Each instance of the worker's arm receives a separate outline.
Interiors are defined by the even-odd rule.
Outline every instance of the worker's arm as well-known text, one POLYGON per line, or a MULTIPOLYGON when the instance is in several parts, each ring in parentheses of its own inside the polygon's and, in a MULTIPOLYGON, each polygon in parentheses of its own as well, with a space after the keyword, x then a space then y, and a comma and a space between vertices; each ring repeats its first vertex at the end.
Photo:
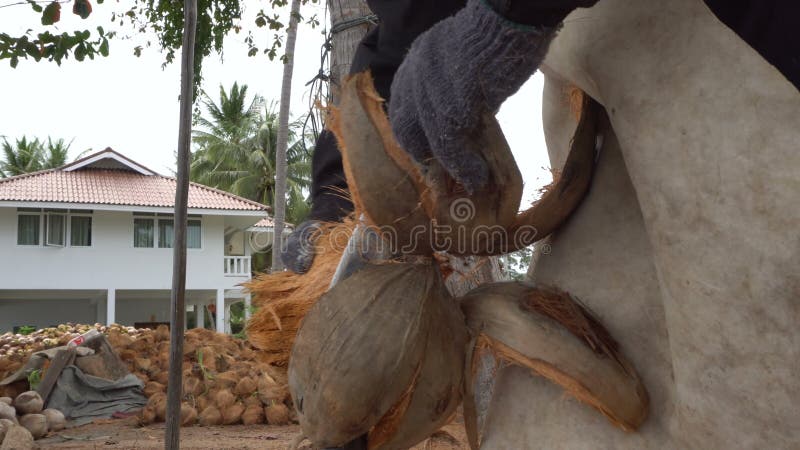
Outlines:
POLYGON ((487 183, 488 167, 468 136, 483 114, 496 112, 504 100, 517 91, 539 66, 564 17, 578 6, 591 6, 597 0, 469 0, 466 7, 453 16, 440 22, 417 38, 397 72, 391 87, 392 99, 389 105, 389 116, 398 142, 422 166, 432 158, 437 159, 453 178, 464 186, 468 192, 473 192, 487 183))

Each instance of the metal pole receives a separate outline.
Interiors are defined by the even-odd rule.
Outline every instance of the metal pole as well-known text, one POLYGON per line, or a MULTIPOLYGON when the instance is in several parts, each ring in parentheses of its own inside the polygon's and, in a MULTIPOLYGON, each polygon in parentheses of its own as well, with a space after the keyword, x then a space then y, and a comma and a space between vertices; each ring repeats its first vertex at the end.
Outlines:
POLYGON ((174 222, 173 274, 171 295, 170 356, 168 383, 165 446, 166 450, 178 450, 180 441, 182 374, 183 341, 185 322, 186 240, 189 175, 189 153, 191 138, 191 128, 194 76, 194 50, 197 15, 197 7, 196 0, 184 0, 184 31, 182 47, 182 57, 178 157, 174 222))

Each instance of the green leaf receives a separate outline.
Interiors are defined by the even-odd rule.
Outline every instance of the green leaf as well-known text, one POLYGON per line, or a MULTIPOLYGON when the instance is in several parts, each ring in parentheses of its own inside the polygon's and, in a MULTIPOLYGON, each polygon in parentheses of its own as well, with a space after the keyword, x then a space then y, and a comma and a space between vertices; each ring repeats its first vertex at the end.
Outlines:
POLYGON ((83 19, 86 19, 91 14, 92 10, 91 5, 88 0, 74 0, 73 8, 72 13, 78 15, 83 19))
POLYGON ((104 38, 103 41, 99 47, 99 51, 102 56, 107 57, 109 53, 109 47, 108 40, 104 38))
POLYGON ((31 5, 32 9, 36 12, 42 12, 43 10, 42 6, 41 6, 34 0, 27 0, 27 2, 31 5))
POLYGON ((42 14, 41 21, 42 25, 52 25, 60 20, 60 15, 61 5, 57 2, 54 1, 46 6, 42 14))
POLYGON ((260 16, 256 18, 255 22, 258 27, 262 27, 266 26, 266 19, 262 16, 260 16))

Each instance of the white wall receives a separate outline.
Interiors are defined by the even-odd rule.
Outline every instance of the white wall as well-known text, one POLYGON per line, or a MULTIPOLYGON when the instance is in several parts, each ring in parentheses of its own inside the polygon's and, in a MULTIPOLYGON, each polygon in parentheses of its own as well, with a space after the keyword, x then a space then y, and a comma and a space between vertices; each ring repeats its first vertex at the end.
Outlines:
POLYGON ((98 310, 102 301, 83 299, 26 299, 22 300, 6 299, 0 299, 0 333, 12 330, 13 326, 24 325, 32 325, 39 328, 70 322, 88 324, 92 324, 96 322, 98 310))
MULTIPOLYGON (((17 208, 0 207, 0 289, 170 289, 172 274, 172 249, 133 248, 133 217, 131 212, 103 211, 94 210, 92 226, 92 246, 88 248, 17 246, 17 208)), ((202 216, 202 249, 188 249, 187 276, 187 289, 231 289, 247 277, 227 277, 223 276, 224 230, 226 219, 231 223, 244 218, 220 216, 202 216)))

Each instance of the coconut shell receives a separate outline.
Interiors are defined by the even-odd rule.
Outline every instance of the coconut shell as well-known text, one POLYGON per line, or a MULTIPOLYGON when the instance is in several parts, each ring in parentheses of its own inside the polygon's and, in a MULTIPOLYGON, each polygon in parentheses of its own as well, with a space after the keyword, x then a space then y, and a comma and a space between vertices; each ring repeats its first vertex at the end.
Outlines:
POLYGON ((623 355, 618 345, 598 320, 582 305, 568 294, 555 288, 519 282, 505 282, 481 285, 460 300, 469 327, 477 338, 475 349, 471 352, 464 409, 466 426, 473 448, 480 446, 480 437, 475 414, 474 396, 478 380, 474 375, 483 352, 488 352, 498 361, 523 366, 563 387, 568 394, 598 410, 614 424, 626 431, 636 430, 647 417, 649 401, 647 392, 636 371, 623 355))
POLYGON ((20 394, 14 399, 14 406, 16 409, 18 414, 22 415, 27 414, 33 414, 40 413, 43 408, 43 400, 37 391, 28 391, 20 394))
POLYGON ((257 391, 257 384, 253 379, 248 376, 241 379, 236 385, 234 389, 234 394, 241 397, 249 396, 257 391))
POLYGON ((246 407, 242 415, 242 423, 245 425, 263 424, 265 421, 265 412, 259 401, 259 404, 246 406, 246 407))
POLYGON ((25 414, 19 418, 19 424, 30 432, 34 439, 38 439, 44 436, 48 432, 48 427, 46 417, 42 414, 25 414))
POLYGON ((60 431, 66 427, 66 420, 64 414, 60 411, 52 408, 48 408, 43 410, 41 414, 45 416, 47 423, 48 427, 48 431, 60 431))
POLYGON ((10 397, 0 397, 0 403, 4 403, 10 406, 13 402, 13 399, 10 397))
POLYGON ((6 431, 6 435, 0 447, 0 450, 26 450, 34 448, 34 439, 31 433, 26 428, 15 424, 6 431))
POLYGON ((289 423, 289 411, 288 407, 284 404, 274 404, 264 408, 264 412, 266 420, 269 425, 277 425, 275 426, 288 425, 289 423))
POLYGON ((201 394, 205 389, 204 383, 200 380, 192 376, 183 378, 183 395, 188 395, 197 396, 201 394))
POLYGON ((289 384, 303 431, 318 447, 338 447, 377 427, 379 431, 370 435, 382 442, 392 442, 398 430, 404 430, 403 444, 409 447, 433 433, 459 404, 467 333, 463 317, 456 303, 445 290, 437 267, 425 264, 388 263, 380 265, 369 265, 336 285, 317 302, 305 318, 295 341, 289 366, 289 384), (408 410, 416 417, 408 417, 408 410))
POLYGON ((157 415, 155 410, 152 406, 148 405, 141 410, 139 417, 139 423, 142 425, 148 425, 153 423, 157 420, 157 415))
POLYGON ((225 425, 231 425, 239 423, 241 421, 242 415, 245 409, 244 405, 240 402, 237 402, 227 407, 220 409, 222 416, 222 423, 225 425))
POLYGON ((490 174, 487 185, 470 195, 458 186, 435 159, 427 163, 424 172, 396 142, 383 106, 383 101, 374 89, 371 74, 364 72, 350 77, 343 85, 338 109, 334 109, 329 125, 339 141, 348 186, 357 211, 364 213, 368 223, 388 232, 383 235, 392 239, 392 248, 403 248, 403 253, 426 254, 444 250, 453 255, 498 255, 520 249, 544 237, 558 227, 578 205, 588 189, 594 164, 596 120, 599 107, 585 96, 586 102, 569 158, 554 184, 533 207, 517 215, 522 195, 522 177, 496 119, 490 115, 485 115, 469 137, 487 164, 490 174))
POLYGON ((220 411, 217 407, 213 406, 209 406, 202 411, 199 416, 199 422, 201 426, 216 426, 222 424, 222 415, 220 411))
POLYGON ((180 413, 181 421, 181 426, 189 426, 193 425, 197 422, 198 414, 197 410, 194 407, 184 402, 181 405, 180 413))

